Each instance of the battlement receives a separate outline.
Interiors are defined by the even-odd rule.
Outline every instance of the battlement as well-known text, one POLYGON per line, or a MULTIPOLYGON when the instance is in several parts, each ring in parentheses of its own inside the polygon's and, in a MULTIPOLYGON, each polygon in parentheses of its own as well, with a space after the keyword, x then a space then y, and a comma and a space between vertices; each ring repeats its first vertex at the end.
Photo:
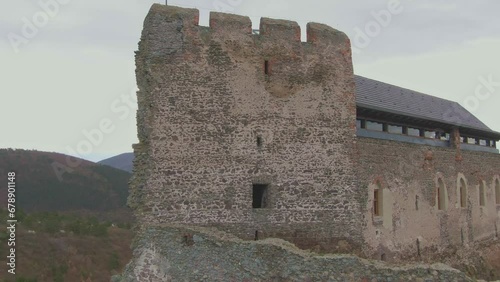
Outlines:
POLYGON ((182 21, 186 25, 199 26, 199 10, 197 9, 184 8, 175 6, 169 6, 156 3, 152 5, 148 14, 148 17, 162 16, 164 21, 169 22, 178 21, 182 21))
MULTIPOLYGON (((230 34, 239 33, 243 35, 264 38, 270 40, 294 43, 301 42, 301 28, 299 24, 294 21, 266 18, 261 18, 260 22, 259 35, 252 34, 252 22, 250 17, 231 14, 216 12, 211 12, 210 15, 209 25, 210 31, 216 34, 230 34)), ((148 17, 167 22, 177 22, 181 24, 176 27, 191 28, 199 25, 199 10, 158 4, 153 4, 150 10, 148 17)), ((346 34, 326 25, 312 22, 307 24, 307 43, 317 44, 321 45, 338 44, 350 49, 350 42, 346 34)))
POLYGON ((260 25, 260 35, 265 37, 300 42, 301 40, 301 31, 300 27, 297 22, 284 20, 280 20, 267 18, 261 18, 260 25))
POLYGON ((215 12, 210 12, 210 27, 214 33, 219 33, 234 32, 241 33, 247 35, 252 35, 252 22, 249 17, 242 16, 230 14, 215 12))

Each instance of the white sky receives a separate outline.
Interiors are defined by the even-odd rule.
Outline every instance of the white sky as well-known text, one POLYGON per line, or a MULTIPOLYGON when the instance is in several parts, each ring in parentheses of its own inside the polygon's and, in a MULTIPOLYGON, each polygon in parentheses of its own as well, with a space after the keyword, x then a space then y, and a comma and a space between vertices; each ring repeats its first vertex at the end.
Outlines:
MULTIPOLYGON (((0 99, 2 107, 0 114, 0 148, 18 148, 60 152, 95 161, 132 150, 130 145, 137 142, 135 116, 135 68, 134 55, 140 36, 143 21, 152 3, 161 1, 139 0, 107 1, 87 0, 3 0, 0 4, 0 99), (53 12, 45 18, 41 3, 49 3, 53 12), (13 34, 17 35, 17 54, 11 42, 13 34), (26 20, 32 23, 35 18, 35 31, 27 27, 26 20), (95 133, 101 127, 100 132, 106 131, 100 135, 95 133)), ((354 47, 359 50, 353 55, 355 73, 364 76, 458 102, 463 105, 493 130, 500 131, 498 106, 500 102, 500 1, 492 0, 466 1, 418 0, 388 0, 324 0, 318 1, 270 0, 169 0, 169 5, 200 8, 202 25, 208 25, 208 11, 223 11, 250 16, 257 29, 260 16, 295 20, 305 29, 306 22, 313 21, 327 24, 348 34, 354 47), (481 84, 480 77, 494 82, 490 88, 483 87, 476 97, 475 90, 481 84), (392 19, 375 22, 376 14, 387 15, 390 5, 392 19), (370 34, 362 41, 359 35, 360 30, 366 33, 366 28, 370 34)))

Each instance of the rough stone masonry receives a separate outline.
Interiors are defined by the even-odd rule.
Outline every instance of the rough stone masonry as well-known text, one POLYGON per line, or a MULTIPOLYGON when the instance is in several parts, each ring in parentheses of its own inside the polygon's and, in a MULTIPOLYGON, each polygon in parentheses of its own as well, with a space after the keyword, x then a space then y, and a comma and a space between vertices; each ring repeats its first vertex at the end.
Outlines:
POLYGON ((130 202, 142 224, 178 223, 217 227, 245 239, 279 237, 308 248, 335 249, 339 241, 359 249, 362 239, 362 218, 353 160, 356 110, 354 92, 354 82, 349 40, 345 34, 322 24, 310 23, 307 28, 307 42, 301 42, 300 26, 294 22, 262 18, 260 25, 260 35, 252 34, 252 23, 248 17, 216 13, 210 14, 210 27, 199 27, 197 10, 154 4, 147 17, 136 57, 139 107, 137 119, 140 143, 135 146, 136 162, 130 202))
POLYGON ((199 280, 218 280, 209 269, 220 268, 217 274, 229 272, 237 280, 262 281, 275 276, 277 281, 423 281, 469 281, 461 272, 427 266, 407 270, 381 268, 353 257, 325 259, 312 255, 298 255, 269 238, 278 238, 317 252, 348 253, 395 262, 415 260, 433 262, 459 255, 469 263, 481 258, 473 253, 478 243, 497 240, 500 221, 500 205, 495 204, 495 189, 500 189, 500 158, 498 154, 460 151, 460 147, 440 148, 356 136, 356 101, 350 42, 345 34, 325 25, 308 23, 306 42, 302 42, 300 27, 294 22, 262 18, 258 34, 252 33, 252 23, 248 17, 211 12, 209 27, 199 26, 199 11, 154 4, 146 18, 136 58, 139 108, 137 115, 139 143, 135 145, 134 173, 130 185, 129 205, 134 209, 138 222, 134 258, 121 278, 126 281, 199 280), (479 189, 485 190, 483 203, 479 204, 479 189), (380 212, 374 214, 376 200, 380 212), (237 239, 225 242, 228 236, 237 239))

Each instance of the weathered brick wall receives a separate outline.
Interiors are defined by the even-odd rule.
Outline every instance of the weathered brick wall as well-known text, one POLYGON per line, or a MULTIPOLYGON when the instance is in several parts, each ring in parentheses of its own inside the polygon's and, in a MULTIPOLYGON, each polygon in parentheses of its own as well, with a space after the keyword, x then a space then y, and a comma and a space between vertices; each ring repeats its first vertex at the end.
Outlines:
POLYGON ((434 147, 367 138, 358 138, 359 172, 360 187, 364 190, 366 196, 364 210, 366 225, 364 235, 370 256, 381 258, 383 253, 389 261, 405 258, 418 258, 417 238, 421 252, 420 259, 436 259, 453 255, 458 251, 472 250, 477 242, 494 238, 500 225, 500 206, 495 204, 494 181, 500 174, 500 154, 465 151, 458 152, 454 149, 434 147), (384 194, 383 204, 385 213, 379 218, 373 215, 373 199, 377 181, 381 184, 384 194), (437 180, 440 176, 447 189, 448 208, 444 210, 438 210, 436 200, 437 180), (467 208, 461 208, 456 188, 461 176, 467 184, 467 208), (485 207, 479 205, 479 185, 483 180, 486 184, 485 207))
POLYGON ((362 222, 360 208, 361 195, 357 185, 352 155, 355 136, 355 113, 354 81, 349 41, 346 35, 325 25, 309 23, 307 42, 301 42, 299 26, 295 22, 267 19, 261 19, 260 35, 252 35, 250 18, 218 13, 210 14, 210 27, 198 27, 198 11, 154 4, 146 18, 139 49, 136 55, 139 109, 137 118, 140 143, 135 146, 136 159, 129 202, 143 225, 167 222, 215 226, 247 239, 253 238, 258 230, 260 238, 276 236, 295 242, 300 246, 334 250, 338 239, 357 247, 362 237, 362 222), (252 210, 252 184, 269 184, 268 208, 252 210), (265 61, 268 61, 268 75, 265 74, 265 61))

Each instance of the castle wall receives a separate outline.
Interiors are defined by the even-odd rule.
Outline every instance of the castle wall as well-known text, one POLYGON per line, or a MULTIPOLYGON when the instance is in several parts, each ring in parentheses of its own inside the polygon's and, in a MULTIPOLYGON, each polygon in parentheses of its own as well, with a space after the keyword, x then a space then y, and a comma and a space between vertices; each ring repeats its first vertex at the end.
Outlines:
POLYGON ((358 138, 358 157, 360 186, 365 192, 366 198, 364 208, 365 221, 364 236, 370 256, 380 259, 384 255, 385 259, 394 261, 414 258, 431 259, 444 253, 453 254, 457 251, 473 249, 477 242, 494 238, 498 233, 500 225, 500 206, 495 203, 494 183, 500 174, 500 155, 496 154, 467 151, 458 151, 454 149, 427 146, 369 138, 358 138), (374 191, 380 185, 383 191, 383 210, 381 216, 375 216, 373 211, 374 191), (437 189, 439 185, 438 179, 443 180, 447 193, 443 197, 439 211, 437 189), (466 207, 461 207, 459 185, 463 181, 466 185, 466 207), (484 206, 480 206, 480 198, 479 185, 484 182, 485 186, 484 206))
POLYGON ((213 12, 210 17, 210 27, 198 27, 198 11, 154 4, 145 20, 143 33, 136 56, 139 108, 137 118, 140 143, 134 146, 136 157, 129 202, 142 224, 178 223, 215 226, 246 239, 273 237, 286 239, 301 246, 335 250, 339 240, 353 248, 358 247, 362 239, 362 223, 360 209, 361 194, 357 187, 353 158, 356 124, 355 90, 349 40, 346 35, 325 25, 310 23, 307 28, 307 42, 301 42, 299 25, 295 22, 267 19, 261 19, 259 36, 252 34, 250 18, 213 12), (252 208, 252 184, 268 184, 264 208, 252 208))

